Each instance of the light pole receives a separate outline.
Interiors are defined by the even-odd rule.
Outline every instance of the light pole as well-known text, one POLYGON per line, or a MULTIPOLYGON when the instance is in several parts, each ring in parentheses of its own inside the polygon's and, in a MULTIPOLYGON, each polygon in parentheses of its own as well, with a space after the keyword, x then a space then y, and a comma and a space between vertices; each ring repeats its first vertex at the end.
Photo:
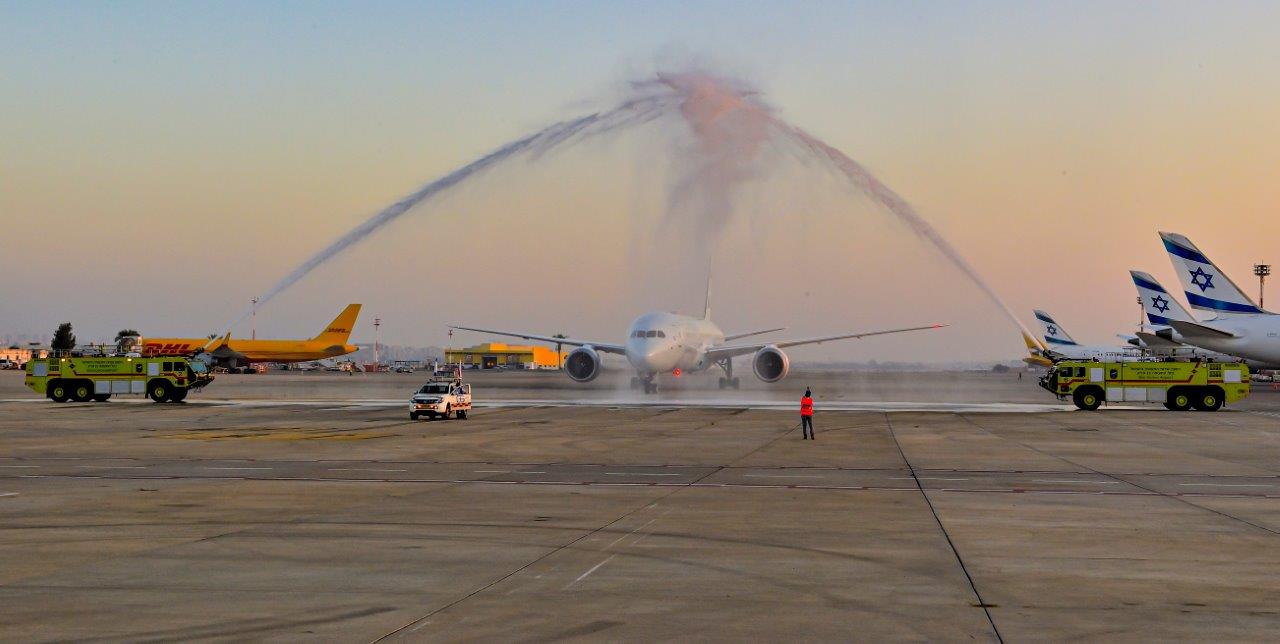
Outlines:
POLYGON ((1264 289, 1265 277, 1269 275, 1271 271, 1271 266, 1267 264, 1255 264, 1253 270, 1254 274, 1259 277, 1259 308, 1263 308, 1264 304, 1264 289))
POLYGON ((380 318, 375 318, 374 326, 375 326, 374 364, 374 372, 380 372, 379 352, 380 346, 380 318))
POLYGON ((1140 331, 1142 327, 1146 318, 1145 315, 1145 307, 1144 302, 1142 296, 1138 296, 1136 300, 1139 306, 1138 328, 1140 331))
POLYGON ((251 339, 256 340, 256 306, 258 302, 258 298, 254 297, 251 301, 251 339))

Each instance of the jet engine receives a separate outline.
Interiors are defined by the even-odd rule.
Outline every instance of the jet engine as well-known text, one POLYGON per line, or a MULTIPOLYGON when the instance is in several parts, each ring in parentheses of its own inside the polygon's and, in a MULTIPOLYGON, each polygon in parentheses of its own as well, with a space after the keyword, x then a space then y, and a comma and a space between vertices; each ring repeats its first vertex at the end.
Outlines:
POLYGON ((754 373, 760 380, 770 383, 779 381, 789 373, 789 360, 786 354, 776 346, 769 345, 756 352, 752 359, 752 365, 754 373))
POLYGON ((588 382, 593 380, 599 375, 601 368, 601 362, 599 354, 590 346, 583 346, 572 351, 567 357, 564 364, 564 369, 571 379, 578 382, 588 382))

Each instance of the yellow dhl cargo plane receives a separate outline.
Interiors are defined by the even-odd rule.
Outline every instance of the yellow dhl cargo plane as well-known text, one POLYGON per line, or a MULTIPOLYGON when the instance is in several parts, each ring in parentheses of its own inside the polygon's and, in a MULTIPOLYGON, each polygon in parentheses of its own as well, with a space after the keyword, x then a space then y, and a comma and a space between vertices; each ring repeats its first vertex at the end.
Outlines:
POLYGON ((232 339, 229 333, 221 338, 144 338, 141 342, 141 352, 143 356, 166 355, 188 355, 201 350, 213 359, 214 366, 240 367, 257 362, 275 362, 286 363, 312 361, 344 355, 357 351, 359 347, 347 343, 361 308, 361 304, 350 304, 319 334, 313 338, 302 340, 278 340, 232 339))

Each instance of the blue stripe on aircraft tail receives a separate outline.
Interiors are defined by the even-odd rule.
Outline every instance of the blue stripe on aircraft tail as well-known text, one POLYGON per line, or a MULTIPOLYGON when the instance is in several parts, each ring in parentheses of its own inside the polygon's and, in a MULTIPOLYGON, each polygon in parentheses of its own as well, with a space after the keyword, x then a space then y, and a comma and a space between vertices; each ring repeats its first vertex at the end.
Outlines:
POLYGON ((1148 313, 1147 316, 1151 323, 1157 325, 1169 325, 1169 318, 1150 313, 1148 313))
POLYGON ((1052 324, 1056 324, 1053 319, 1049 317, 1038 312, 1036 312, 1035 317, 1040 320, 1052 324))
POLYGON ((1069 341, 1055 338, 1048 336, 1044 336, 1044 338, 1048 343, 1062 345, 1077 345, 1077 343, 1073 341, 1069 341))
POLYGON ((1136 276, 1133 276, 1133 280, 1138 287, 1149 289, 1161 293, 1168 293, 1165 289, 1157 283, 1151 282, 1136 276))
POLYGON ((1207 265, 1211 263, 1205 256, 1194 250, 1183 247, 1172 242, 1169 239, 1162 240, 1167 251, 1172 254, 1186 259, 1207 265))
POLYGON ((1250 304, 1243 304, 1227 302, 1220 300, 1209 298, 1187 291, 1186 294, 1189 303, 1194 307, 1205 308, 1227 312, 1244 313, 1264 313, 1260 308, 1250 304))

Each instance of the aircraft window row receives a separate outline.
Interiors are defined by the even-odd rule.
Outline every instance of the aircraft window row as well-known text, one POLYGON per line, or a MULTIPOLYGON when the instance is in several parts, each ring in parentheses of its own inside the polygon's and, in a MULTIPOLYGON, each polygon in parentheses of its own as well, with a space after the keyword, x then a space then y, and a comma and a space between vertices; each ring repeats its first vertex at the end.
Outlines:
POLYGON ((646 331, 642 330, 633 331, 632 338, 643 338, 647 337, 651 338, 655 337, 662 338, 666 338, 665 332, 660 330, 650 330, 646 331))

